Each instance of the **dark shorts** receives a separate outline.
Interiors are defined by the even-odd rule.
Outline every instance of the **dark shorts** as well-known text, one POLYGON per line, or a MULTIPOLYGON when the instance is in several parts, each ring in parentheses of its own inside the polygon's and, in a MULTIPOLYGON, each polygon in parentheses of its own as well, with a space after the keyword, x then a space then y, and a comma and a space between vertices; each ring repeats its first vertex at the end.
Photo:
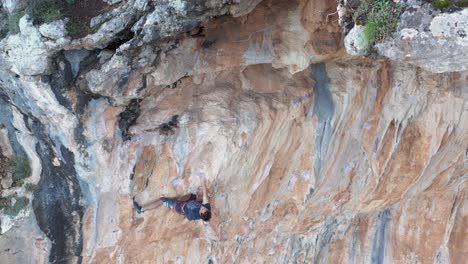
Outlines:
POLYGON ((181 206, 182 202, 179 201, 175 199, 163 197, 163 198, 160 199, 162 200, 164 205, 169 208, 171 209, 175 209, 178 213, 182 213, 181 206))

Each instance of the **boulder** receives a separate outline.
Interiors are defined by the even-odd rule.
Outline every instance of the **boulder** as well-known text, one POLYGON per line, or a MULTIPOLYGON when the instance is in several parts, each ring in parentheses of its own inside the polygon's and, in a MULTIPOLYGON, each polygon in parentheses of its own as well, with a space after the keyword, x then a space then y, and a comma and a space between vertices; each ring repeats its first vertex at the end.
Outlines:
POLYGON ((3 8, 7 10, 10 14, 22 9, 27 6, 28 0, 1 0, 3 7, 3 8))
POLYGON ((66 34, 65 24, 63 20, 58 20, 50 23, 44 24, 42 24, 39 28, 41 35, 47 38, 53 39, 55 40, 64 37, 66 34))
POLYGON ((418 66, 428 71, 439 73, 463 71, 468 69, 468 9, 464 9, 451 13, 444 13, 436 12, 428 5, 423 5, 418 8, 410 8, 403 14, 397 31, 392 38, 385 42, 375 46, 379 54, 394 60, 405 61, 418 66))
POLYGON ((360 25, 355 25, 346 36, 344 40, 344 43, 347 53, 351 55, 361 56, 367 54, 369 49, 369 42, 366 40, 364 32, 365 27, 360 25))
POLYGON ((27 14, 19 20, 20 34, 10 35, 5 41, 5 46, 0 48, 4 50, 0 53, 0 56, 5 56, 6 60, 10 62, 12 66, 11 70, 17 74, 30 75, 35 75, 47 73, 50 69, 50 64, 49 51, 43 41, 42 36, 37 27, 33 25, 31 20, 27 14))

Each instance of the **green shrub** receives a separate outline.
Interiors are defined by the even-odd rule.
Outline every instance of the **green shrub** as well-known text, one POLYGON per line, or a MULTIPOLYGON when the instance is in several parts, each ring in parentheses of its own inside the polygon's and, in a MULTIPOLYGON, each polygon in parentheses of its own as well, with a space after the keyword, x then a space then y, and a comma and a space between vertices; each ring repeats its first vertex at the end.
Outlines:
POLYGON ((373 46, 377 42, 383 41, 391 35, 396 30, 400 16, 403 11, 403 7, 401 5, 397 4, 390 0, 363 0, 353 15, 353 20, 355 24, 361 25, 365 25, 364 32, 364 38, 369 47, 373 46))
POLYGON ((81 37, 84 33, 82 32, 87 32, 91 31, 91 30, 88 24, 80 24, 75 21, 70 21, 67 25, 67 32, 69 36, 73 38, 77 38, 81 37))
POLYGON ((26 183, 24 186, 26 191, 29 192, 33 192, 37 189, 37 185, 36 185, 32 183, 26 183))
POLYGON ((29 13, 33 19, 34 23, 39 24, 51 22, 59 19, 63 17, 60 7, 56 1, 52 0, 33 0, 30 6, 29 13))
POLYGON ((11 206, 12 201, 13 200, 11 199, 15 197, 15 195, 11 195, 4 197, 0 198, 0 210, 2 210, 11 206))
POLYGON ((24 179, 14 179, 12 186, 15 187, 19 187, 23 185, 24 183, 24 179))
POLYGON ((372 6, 372 1, 368 0, 364 0, 360 2, 360 4, 353 14, 353 22, 357 25, 365 25, 367 21, 367 17, 370 12, 371 12, 372 6))
POLYGON ((4 39, 8 34, 9 31, 7 30, 1 30, 0 33, 0 40, 4 39))
POLYGON ((27 197, 23 197, 23 196, 19 197, 15 195, 10 195, 8 196, 0 199, 0 209, 3 209, 3 212, 8 215, 12 216, 16 216, 19 212, 29 204, 29 200, 27 197))
POLYGON ((455 5, 459 7, 468 7, 468 0, 460 0, 456 2, 455 5))
POLYGON ((9 31, 14 34, 19 33, 20 29, 19 28, 19 20, 27 13, 23 10, 12 14, 8 17, 8 23, 9 31))
POLYGON ((438 9, 445 9, 452 6, 461 7, 468 7, 468 0, 433 0, 432 3, 433 8, 438 9))
POLYGON ((27 157, 23 156, 17 156, 13 158, 12 158, 9 163, 9 169, 12 173, 12 175, 13 181, 15 186, 20 186, 24 183, 24 179, 30 177, 32 172, 29 160, 27 157))
POLYGON ((105 22, 100 22, 102 23, 99 23, 95 25, 92 27, 91 26, 90 32, 92 33, 96 33, 105 22))
POLYGON ((446 8, 450 6, 450 2, 447 0, 433 0, 432 2, 432 6, 437 9, 441 9, 446 8))

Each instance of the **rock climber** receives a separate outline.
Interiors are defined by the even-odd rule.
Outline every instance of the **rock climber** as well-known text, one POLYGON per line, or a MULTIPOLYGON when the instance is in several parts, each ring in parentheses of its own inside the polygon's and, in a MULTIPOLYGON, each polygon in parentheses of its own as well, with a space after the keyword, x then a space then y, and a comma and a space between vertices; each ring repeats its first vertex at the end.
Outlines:
POLYGON ((162 204, 171 209, 173 209, 178 213, 183 215, 190 221, 198 220, 209 221, 211 218, 211 206, 208 199, 208 194, 206 184, 204 181, 203 186, 203 194, 202 199, 197 199, 197 196, 194 194, 190 194, 186 195, 180 199, 175 199, 171 198, 163 197, 155 201, 143 206, 134 201, 134 206, 137 212, 140 213, 153 209, 158 208, 162 204))

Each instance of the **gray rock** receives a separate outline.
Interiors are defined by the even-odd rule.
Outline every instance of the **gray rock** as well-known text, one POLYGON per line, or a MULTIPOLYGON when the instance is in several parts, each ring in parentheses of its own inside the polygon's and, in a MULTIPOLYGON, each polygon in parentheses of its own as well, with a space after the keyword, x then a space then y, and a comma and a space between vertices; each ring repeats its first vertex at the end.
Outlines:
POLYGON ((58 20, 50 23, 41 25, 39 28, 39 30, 42 36, 53 39, 57 39, 61 38, 65 36, 66 29, 65 28, 65 24, 63 20, 58 20))
POLYGON ((13 183, 13 181, 11 177, 11 175, 9 175, 9 177, 2 178, 1 181, 1 185, 2 189, 7 189, 11 187, 13 183))
POLYGON ((148 8, 148 0, 135 0, 133 4, 133 7, 139 10, 140 11, 146 11, 148 8))
POLYGON ((128 58, 124 56, 114 56, 108 61, 102 65, 100 69, 94 69, 88 72, 85 76, 89 90, 96 94, 100 94, 105 96, 116 97, 121 96, 123 92, 120 86, 124 84, 123 79, 128 78, 131 71, 130 62, 128 58))
POLYGON ((253 10, 262 0, 243 1, 241 0, 234 0, 232 1, 234 5, 231 6, 229 11, 232 16, 237 17, 247 14, 253 10))
POLYGON ((102 50, 98 55, 100 65, 101 64, 103 64, 111 58, 114 54, 115 53, 109 50, 102 50))
POLYGON ((114 4, 122 2, 122 0, 108 0, 104 1, 111 5, 114 4))
POLYGON ((10 158, 14 155, 13 149, 11 145, 8 133, 8 128, 3 126, 4 125, 0 123, 0 151, 2 155, 7 157, 10 158))
POLYGON ((27 0, 1 0, 4 10, 5 8, 9 13, 13 13, 27 6, 27 0))
MULTIPOLYGON (((204 21, 211 17, 226 14, 229 7, 224 1, 169 1, 164 4, 157 5, 154 10, 148 16, 141 19, 137 24, 141 24, 143 44, 145 43, 167 37, 179 33, 189 31, 198 26, 200 22, 204 21)), ((139 30, 137 27, 133 30, 139 30)))
POLYGON ((83 49, 79 50, 72 50, 64 52, 65 59, 70 63, 73 76, 73 78, 76 78, 79 72, 80 68, 80 63, 91 53, 87 50, 83 49))
POLYGON ((443 13, 433 12, 428 4, 417 9, 410 9, 402 15, 400 24, 398 30, 389 41, 376 45, 379 54, 394 60, 405 61, 423 68, 428 71, 437 73, 463 71, 468 69, 468 9, 464 9, 460 11, 452 13, 443 13))
POLYGON ((355 25, 346 36, 344 40, 345 47, 348 54, 357 56, 366 55, 368 51, 369 45, 369 43, 365 40, 364 33, 364 28, 366 27, 359 25, 355 25))
POLYGON ((3 56, 12 64, 12 70, 18 74, 31 75, 36 75, 48 72, 49 68, 49 52, 46 46, 43 42, 39 30, 33 26, 32 22, 27 15, 20 19, 19 25, 21 34, 10 35, 5 41, 5 46, 0 53, 3 56))
POLYGON ((130 25, 134 23, 136 15, 136 10, 132 8, 128 9, 130 10, 119 9, 114 16, 103 15, 100 19, 93 20, 91 24, 92 26, 96 26, 102 23, 97 32, 93 34, 87 36, 81 40, 81 45, 86 48, 90 49, 95 48, 103 48, 115 39, 117 35, 126 29, 130 25))

